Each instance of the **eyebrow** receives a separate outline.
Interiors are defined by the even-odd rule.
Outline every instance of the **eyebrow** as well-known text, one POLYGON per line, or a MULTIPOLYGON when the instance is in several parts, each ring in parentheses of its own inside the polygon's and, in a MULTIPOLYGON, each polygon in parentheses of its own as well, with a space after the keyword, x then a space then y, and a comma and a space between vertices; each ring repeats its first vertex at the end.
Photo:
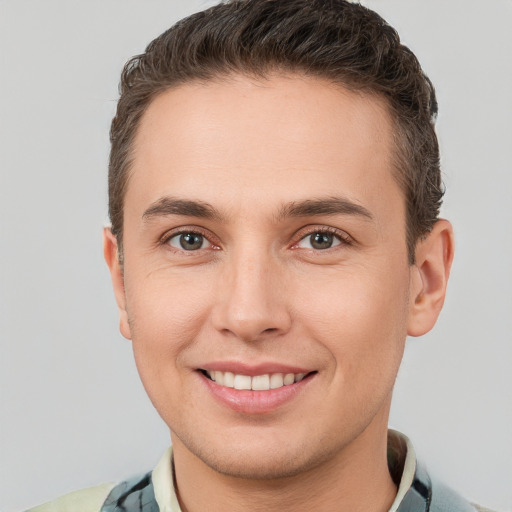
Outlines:
MULTIPOLYGON (((295 201, 285 204, 280 208, 276 217, 277 221, 293 217, 321 216, 322 215, 356 215, 372 221, 374 218, 370 211, 364 207, 345 198, 341 197, 328 197, 324 198, 309 199, 301 201, 295 201)), ((149 220, 156 217, 175 215, 195 217, 213 220, 222 220, 223 216, 215 207, 206 202, 198 200, 190 200, 182 199, 171 196, 165 196, 152 203, 144 212, 142 216, 143 220, 149 220)))
POLYGON ((149 220, 155 217, 174 215, 197 217, 214 220, 220 220, 222 217, 219 211, 209 203, 196 200, 189 200, 181 199, 170 196, 166 196, 161 198, 150 205, 144 212, 142 216, 143 220, 149 220))
POLYGON ((281 208, 276 218, 281 219, 291 217, 330 215, 336 215, 340 214, 347 215, 355 215, 374 221, 374 217, 368 209, 343 197, 325 197, 327 198, 310 199, 302 201, 288 203, 281 208))

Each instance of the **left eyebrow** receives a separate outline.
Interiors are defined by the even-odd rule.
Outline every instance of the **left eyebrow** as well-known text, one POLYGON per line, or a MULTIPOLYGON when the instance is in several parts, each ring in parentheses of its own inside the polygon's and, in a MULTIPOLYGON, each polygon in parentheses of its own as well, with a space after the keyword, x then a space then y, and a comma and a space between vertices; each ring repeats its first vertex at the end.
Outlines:
POLYGON ((359 216, 368 220, 373 221, 374 217, 370 211, 364 207, 345 198, 341 197, 325 197, 327 198, 310 199, 298 202, 294 201, 283 206, 279 211, 277 217, 279 220, 290 217, 316 216, 325 215, 352 215, 359 216))

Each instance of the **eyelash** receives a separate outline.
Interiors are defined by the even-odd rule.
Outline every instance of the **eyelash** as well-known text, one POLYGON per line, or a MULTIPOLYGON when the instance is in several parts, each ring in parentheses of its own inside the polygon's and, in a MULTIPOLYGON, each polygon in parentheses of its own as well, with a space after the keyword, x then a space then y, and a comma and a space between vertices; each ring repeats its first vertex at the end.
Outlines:
MULTIPOLYGON (((313 226, 311 227, 303 228, 297 235, 297 241, 292 244, 292 249, 297 248, 298 244, 303 240, 315 234, 326 234, 335 236, 340 242, 340 246, 348 246, 353 245, 354 241, 347 233, 336 228, 325 226, 317 227, 313 226)), ((328 252, 330 249, 334 249, 339 246, 338 245, 325 249, 311 249, 312 251, 317 252, 328 252)))
POLYGON ((187 251, 183 249, 181 250, 171 246, 168 242, 174 237, 186 234, 199 235, 209 242, 212 249, 217 250, 220 248, 219 245, 211 241, 211 238, 214 238, 211 233, 194 226, 189 229, 185 228, 180 228, 176 231, 168 232, 160 238, 159 245, 166 245, 170 249, 176 252, 187 253, 191 253, 198 252, 200 251, 187 251))
MULTIPOLYGON (((298 250, 298 244, 309 236, 316 234, 326 234, 335 236, 340 241, 339 245, 346 246, 354 245, 354 241, 347 233, 335 228, 326 226, 318 227, 313 226, 301 229, 294 237, 295 239, 290 248, 294 250, 298 250)), ((196 235, 200 235, 210 243, 210 249, 216 250, 220 250, 220 244, 212 242, 213 234, 195 226, 189 229, 185 228, 180 228, 176 231, 168 232, 160 238, 159 245, 164 245, 175 252, 188 253, 200 252, 201 249, 194 251, 187 251, 183 249, 178 249, 170 245, 169 242, 174 237, 186 234, 196 235)), ((325 249, 304 249, 316 252, 327 252, 339 246, 338 245, 325 249)))

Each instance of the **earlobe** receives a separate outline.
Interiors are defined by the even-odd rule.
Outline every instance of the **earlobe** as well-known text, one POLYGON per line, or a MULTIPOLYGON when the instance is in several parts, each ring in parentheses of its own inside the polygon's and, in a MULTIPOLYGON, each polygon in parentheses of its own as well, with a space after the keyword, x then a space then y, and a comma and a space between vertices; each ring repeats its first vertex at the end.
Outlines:
POLYGON ((103 231, 103 239, 104 257, 110 271, 115 297, 118 307, 120 318, 120 332, 126 339, 131 339, 131 335, 126 306, 126 298, 125 293, 123 272, 120 264, 117 241, 115 236, 109 227, 105 227, 103 231))
POLYGON ((411 268, 411 281, 409 311, 408 332, 409 336, 421 336, 432 329, 439 315, 443 305, 446 293, 446 289, 454 253, 453 228, 448 221, 442 219, 437 221, 432 230, 425 239, 419 241, 416 248, 416 262, 411 268))

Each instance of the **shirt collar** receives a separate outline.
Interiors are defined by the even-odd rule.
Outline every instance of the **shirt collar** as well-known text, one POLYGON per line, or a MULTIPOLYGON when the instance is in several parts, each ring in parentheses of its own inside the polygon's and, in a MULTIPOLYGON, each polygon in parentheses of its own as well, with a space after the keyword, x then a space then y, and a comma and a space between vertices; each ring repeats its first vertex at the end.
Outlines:
POLYGON ((160 460, 152 473, 152 479, 154 490, 155 498, 161 512, 181 512, 181 510, 175 490, 175 481, 173 469, 174 463, 173 465, 172 447, 169 447, 160 460))
POLYGON ((416 456, 412 443, 406 436, 394 430, 388 430, 388 463, 391 474, 399 472, 401 466, 403 468, 398 486, 398 491, 394 501, 388 512, 401 512, 400 506, 402 502, 412 485, 415 477, 417 463, 416 456))

